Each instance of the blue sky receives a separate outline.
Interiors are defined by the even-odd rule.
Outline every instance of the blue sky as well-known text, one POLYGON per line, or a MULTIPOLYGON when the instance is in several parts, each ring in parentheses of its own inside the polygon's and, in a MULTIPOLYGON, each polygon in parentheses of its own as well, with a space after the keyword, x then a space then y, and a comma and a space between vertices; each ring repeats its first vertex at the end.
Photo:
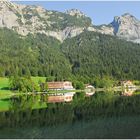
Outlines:
POLYGON ((113 20, 114 16, 119 16, 125 13, 130 13, 136 17, 136 18, 140 19, 140 1, 80 1, 82 2, 78 1, 55 1, 20 1, 16 3, 31 5, 39 5, 43 7, 48 10, 55 10, 59 11, 64 12, 69 9, 75 8, 80 10, 83 12, 92 19, 94 25, 107 24, 111 22, 113 20))

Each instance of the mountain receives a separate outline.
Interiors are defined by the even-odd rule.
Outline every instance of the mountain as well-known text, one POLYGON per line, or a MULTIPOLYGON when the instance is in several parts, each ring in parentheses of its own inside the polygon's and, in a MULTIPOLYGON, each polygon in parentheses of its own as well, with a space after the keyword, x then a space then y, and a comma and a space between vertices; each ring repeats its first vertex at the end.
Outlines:
POLYGON ((104 25, 100 26, 100 29, 97 29, 97 32, 99 32, 112 35, 118 36, 118 37, 129 41, 138 42, 140 43, 140 21, 137 19, 132 15, 128 13, 123 14, 121 17, 116 16, 116 18, 115 16, 113 22, 108 25, 104 25))
POLYGON ((140 80, 140 44, 134 43, 133 42, 139 41, 139 21, 133 16, 129 14, 125 14, 120 17, 115 17, 113 21, 110 24, 97 26, 93 25, 91 19, 79 10, 73 9, 69 10, 64 13, 46 10, 38 6, 32 6, 20 5, 6 1, 1 1, 0 4, 0 70, 0 76, 9 76, 15 74, 22 76, 24 75, 37 76, 44 76, 48 77, 52 80, 78 80, 87 83, 94 83, 96 78, 110 77, 118 80, 131 79, 140 80))
POLYGON ((23 36, 30 34, 42 33, 43 34, 54 37, 60 41, 63 42, 65 39, 74 37, 80 34, 85 31, 91 31, 98 32, 103 34, 107 34, 111 35, 127 40, 127 41, 140 42, 140 21, 130 14, 128 13, 125 14, 120 17, 116 16, 113 21, 110 24, 97 26, 93 25, 91 19, 79 10, 75 9, 68 10, 64 13, 56 11, 50 11, 43 8, 39 6, 30 6, 22 5, 10 2, 7 0, 5 0, 0 2, 0 27, 5 27, 9 29, 11 29, 15 31, 19 34, 23 36))
POLYGON ((12 3, 6 0, 7 1, 1 1, 0 4, 0 27, 6 27, 13 30, 17 32, 21 35, 25 36, 30 33, 33 34, 38 33, 42 33, 48 35, 46 36, 51 36, 56 38, 62 42, 65 39, 69 37, 73 37, 81 33, 84 29, 85 28, 91 25, 91 19, 83 14, 82 12, 73 9, 68 11, 65 13, 63 13, 55 11, 50 11, 46 10, 39 6, 29 6, 12 3))

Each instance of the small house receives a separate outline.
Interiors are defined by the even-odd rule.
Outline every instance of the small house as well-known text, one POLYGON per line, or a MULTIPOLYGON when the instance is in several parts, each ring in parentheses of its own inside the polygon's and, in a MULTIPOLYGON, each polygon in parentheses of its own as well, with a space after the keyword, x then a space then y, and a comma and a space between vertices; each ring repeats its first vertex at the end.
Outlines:
POLYGON ((133 82, 129 80, 127 81, 121 81, 121 85, 125 88, 135 88, 136 86, 132 83, 133 82))
POLYGON ((48 89, 51 90, 74 90, 73 85, 72 87, 72 82, 68 81, 63 81, 65 82, 47 82, 48 86, 48 89))

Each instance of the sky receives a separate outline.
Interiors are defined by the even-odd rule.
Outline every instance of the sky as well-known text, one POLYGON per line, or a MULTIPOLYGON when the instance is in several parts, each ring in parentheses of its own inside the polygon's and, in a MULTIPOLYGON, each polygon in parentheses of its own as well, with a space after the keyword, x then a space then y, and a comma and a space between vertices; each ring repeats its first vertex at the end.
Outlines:
POLYGON ((66 10, 73 9, 77 9, 81 11, 91 18, 94 25, 107 24, 113 21, 114 16, 120 16, 125 13, 129 13, 131 14, 140 20, 140 1, 19 1, 15 3, 17 3, 29 5, 39 5, 43 7, 48 10, 54 10, 62 12, 65 12, 66 10))

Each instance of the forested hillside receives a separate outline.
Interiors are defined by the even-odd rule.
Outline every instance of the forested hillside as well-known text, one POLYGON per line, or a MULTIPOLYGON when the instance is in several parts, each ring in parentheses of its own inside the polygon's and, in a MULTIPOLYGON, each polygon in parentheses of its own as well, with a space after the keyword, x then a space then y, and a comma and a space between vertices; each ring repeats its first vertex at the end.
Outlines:
POLYGON ((140 45, 129 42, 123 41, 125 40, 120 40, 112 36, 103 35, 98 33, 90 32, 85 32, 74 38, 65 40, 62 44, 57 40, 51 37, 47 37, 46 35, 40 34, 34 35, 29 35, 23 38, 23 37, 12 31, 5 28, 0 30, 0 76, 9 76, 15 74, 21 75, 44 76, 50 76, 54 78, 54 80, 68 80, 72 78, 76 79, 80 79, 83 81, 92 81, 94 78, 107 76, 112 77, 118 79, 140 79, 140 45))
POLYGON ((72 73, 76 75, 80 75, 84 77, 89 77, 90 80, 93 77, 97 77, 101 76, 102 77, 106 75, 111 76, 118 79, 140 79, 140 70, 139 72, 140 66, 140 45, 138 44, 133 44, 133 43, 118 39, 112 36, 99 34, 98 33, 90 32, 85 32, 80 35, 74 38, 66 40, 62 45, 62 51, 66 56, 69 60, 72 65, 72 73))
POLYGON ((22 38, 18 35, 12 31, 5 29, 0 31, 0 76, 8 76, 16 73, 17 74, 21 76, 22 75, 30 75, 35 76, 39 75, 40 76, 46 76, 51 75, 56 77, 56 79, 59 78, 60 80, 69 76, 70 72, 70 67, 69 63, 65 58, 63 54, 59 51, 59 41, 53 38, 44 36, 45 35, 38 34, 35 36, 29 35, 25 38, 22 38))

